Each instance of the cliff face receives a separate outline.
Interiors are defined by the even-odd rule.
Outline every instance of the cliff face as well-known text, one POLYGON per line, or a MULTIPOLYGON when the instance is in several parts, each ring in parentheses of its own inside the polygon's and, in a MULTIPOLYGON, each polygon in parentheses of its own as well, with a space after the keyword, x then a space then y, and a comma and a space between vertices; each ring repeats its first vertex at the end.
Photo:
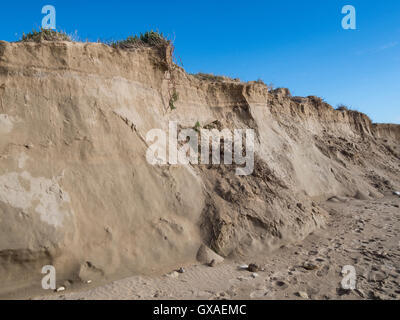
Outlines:
POLYGON ((381 139, 388 140, 399 141, 400 137, 400 126, 395 124, 373 124, 373 128, 374 136, 378 138, 383 138, 381 139))
POLYGON ((381 197, 384 192, 400 186, 399 125, 373 125, 367 116, 353 111, 337 111, 317 97, 292 97, 286 89, 269 91, 265 85, 256 82, 244 83, 229 80, 218 82, 197 79, 178 68, 169 69, 157 52, 149 48, 132 51, 117 50, 102 44, 61 42, 15 43, 0 42, 0 281, 3 292, 41 278, 41 267, 48 264, 55 265, 59 277, 89 279, 125 274, 162 272, 194 261, 200 244, 205 243, 224 256, 273 249, 287 242, 300 240, 324 223, 325 212, 316 204, 317 200, 343 195, 372 198, 381 197), (177 121, 179 129, 192 128, 198 123, 204 128, 255 129, 255 163, 252 175, 237 176, 232 165, 150 165, 145 158, 150 143, 145 138, 150 129, 159 128, 168 132, 169 121, 177 121), (169 109, 171 89, 180 94, 174 110, 169 109))

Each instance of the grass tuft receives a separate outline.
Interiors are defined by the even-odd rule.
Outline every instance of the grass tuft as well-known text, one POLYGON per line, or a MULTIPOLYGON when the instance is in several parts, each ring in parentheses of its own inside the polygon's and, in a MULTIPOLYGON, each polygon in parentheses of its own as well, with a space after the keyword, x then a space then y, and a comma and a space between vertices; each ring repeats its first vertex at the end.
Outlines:
POLYGON ((23 42, 32 42, 51 41, 72 41, 71 37, 69 35, 62 31, 58 31, 49 29, 45 29, 41 28, 39 31, 34 29, 29 33, 27 34, 23 33, 22 38, 18 41, 23 42))
POLYGON ((134 49, 144 47, 156 47, 158 48, 171 46, 173 42, 161 33, 153 31, 149 31, 139 35, 130 36, 124 40, 116 41, 109 43, 113 48, 126 49, 134 49))
POLYGON ((235 79, 225 76, 220 76, 212 74, 202 73, 196 73, 198 74, 193 74, 191 75, 200 80, 203 80, 213 82, 224 82, 229 81, 240 82, 240 79, 235 78, 235 79))
POLYGON ((339 104, 336 109, 338 111, 348 111, 349 109, 346 105, 342 104, 339 104))

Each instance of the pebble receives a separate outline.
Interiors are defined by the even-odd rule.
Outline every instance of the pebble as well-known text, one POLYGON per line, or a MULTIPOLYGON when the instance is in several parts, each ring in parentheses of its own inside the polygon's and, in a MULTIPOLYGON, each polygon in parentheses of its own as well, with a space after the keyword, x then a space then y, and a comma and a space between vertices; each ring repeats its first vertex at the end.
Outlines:
POLYGON ((259 268, 256 264, 253 263, 249 265, 247 269, 248 269, 248 271, 252 272, 256 272, 260 269, 259 268))
POLYGON ((209 264, 210 267, 216 267, 217 264, 215 259, 212 259, 212 260, 209 264))
POLYGON ((288 284, 287 284, 283 281, 278 281, 275 283, 280 289, 284 289, 288 288, 288 284))
POLYGON ((180 274, 185 273, 185 269, 182 267, 176 272, 182 273, 180 274))
POLYGON ((318 269, 318 266, 315 265, 311 263, 307 262, 303 264, 303 268, 310 271, 318 269))
POLYGON ((299 291, 301 292, 298 292, 298 296, 304 299, 309 299, 309 297, 307 293, 303 291, 299 291))

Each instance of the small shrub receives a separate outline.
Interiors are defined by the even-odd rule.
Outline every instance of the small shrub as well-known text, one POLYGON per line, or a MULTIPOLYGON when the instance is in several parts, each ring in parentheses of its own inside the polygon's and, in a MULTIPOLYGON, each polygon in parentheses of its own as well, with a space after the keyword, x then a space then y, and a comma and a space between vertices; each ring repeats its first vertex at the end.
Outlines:
POLYGON ((174 43, 161 33, 154 31, 149 31, 138 35, 130 36, 124 40, 111 42, 107 44, 116 49, 131 50, 142 48, 154 48, 158 53, 158 57, 153 57, 156 66, 169 73, 169 102, 165 109, 176 110, 175 104, 180 97, 176 91, 176 80, 174 75, 174 71, 177 65, 174 62, 175 58, 174 53, 174 43))
POLYGON ((154 48, 158 53, 158 57, 153 57, 155 65, 160 68, 169 73, 169 102, 167 106, 165 106, 166 112, 168 108, 172 110, 176 109, 175 104, 179 98, 178 94, 176 91, 176 82, 174 74, 174 71, 177 66, 177 64, 173 62, 176 61, 174 54, 174 49, 173 41, 170 40, 165 36, 157 31, 150 31, 137 35, 131 35, 124 40, 108 42, 107 44, 116 49, 133 50, 143 48, 154 48))
POLYGON ((336 109, 338 111, 348 111, 349 109, 348 107, 342 104, 339 104, 336 109))
POLYGON ((200 131, 201 126, 199 121, 197 121, 194 127, 194 130, 198 132, 200 131))
POLYGON ((71 37, 67 34, 65 32, 48 29, 44 29, 42 28, 38 31, 34 29, 29 33, 27 34, 23 33, 22 38, 18 41, 23 42, 31 42, 52 41, 72 41, 71 37))
POLYGON ((351 113, 356 114, 354 113, 362 114, 366 115, 366 114, 353 107, 351 107, 341 104, 339 104, 336 109, 338 111, 344 112, 346 111, 351 114, 351 113))
POLYGON ((174 91, 171 96, 169 102, 169 106, 171 110, 172 110, 176 109, 175 104, 179 99, 179 94, 175 91, 174 91))
POLYGON ((143 34, 131 36, 124 40, 112 42, 111 41, 110 45, 115 48, 126 49, 133 49, 143 47, 166 47, 171 45, 172 41, 167 39, 163 34, 158 32, 152 31, 148 31, 143 34))

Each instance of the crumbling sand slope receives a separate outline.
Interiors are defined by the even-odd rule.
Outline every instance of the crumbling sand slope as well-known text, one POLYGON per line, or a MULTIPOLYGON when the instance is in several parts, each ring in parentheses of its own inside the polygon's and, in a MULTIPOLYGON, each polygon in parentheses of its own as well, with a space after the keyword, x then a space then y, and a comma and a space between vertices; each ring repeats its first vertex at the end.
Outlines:
POLYGON ((352 111, 337 111, 317 97, 292 97, 286 88, 270 91, 263 83, 199 79, 171 65, 171 59, 148 47, 132 51, 115 49, 103 44, 62 42, 18 43, 0 42, 0 291, 5 292, 26 286, 39 279, 42 266, 49 264, 55 265, 59 279, 92 279, 131 274, 151 274, 194 262, 199 246, 204 243, 225 257, 275 249, 283 243, 300 240, 324 223, 325 211, 317 205, 319 200, 341 195, 368 199, 379 198, 384 193, 400 187, 399 125, 373 125, 366 115, 352 111), (256 155, 254 173, 248 176, 236 176, 234 166, 179 165, 171 166, 152 166, 146 160, 146 133, 153 128, 168 129, 168 121, 178 121, 180 128, 192 128, 198 122, 202 127, 223 129, 252 128, 256 134, 256 155), (168 108, 172 85, 180 95, 173 111, 168 108))

